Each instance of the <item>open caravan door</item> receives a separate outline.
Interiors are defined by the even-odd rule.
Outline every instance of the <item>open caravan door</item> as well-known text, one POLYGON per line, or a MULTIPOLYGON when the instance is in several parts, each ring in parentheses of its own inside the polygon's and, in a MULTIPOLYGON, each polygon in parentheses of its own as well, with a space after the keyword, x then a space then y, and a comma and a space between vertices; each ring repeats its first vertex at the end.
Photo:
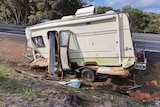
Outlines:
POLYGON ((68 30, 63 30, 65 31, 60 31, 59 34, 59 41, 60 45, 59 43, 60 47, 59 45, 60 51, 60 58, 61 66, 62 70, 70 70, 69 62, 69 58, 68 51, 69 45, 70 31, 68 30))
POLYGON ((66 30, 65 31, 61 31, 60 30, 59 35, 58 37, 58 32, 56 31, 52 31, 48 32, 49 46, 50 47, 49 50, 49 72, 52 74, 56 75, 55 70, 56 72, 57 67, 56 69, 56 64, 57 62, 60 66, 61 64, 61 68, 63 71, 67 71, 70 70, 69 62, 68 59, 69 59, 68 55, 69 41, 70 35, 70 31, 66 30))

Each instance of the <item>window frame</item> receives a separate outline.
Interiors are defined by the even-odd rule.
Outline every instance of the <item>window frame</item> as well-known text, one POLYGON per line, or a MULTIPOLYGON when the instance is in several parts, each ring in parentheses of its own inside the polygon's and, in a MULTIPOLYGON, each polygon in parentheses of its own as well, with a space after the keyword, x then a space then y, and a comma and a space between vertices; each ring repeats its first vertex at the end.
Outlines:
POLYGON ((43 36, 34 36, 36 37, 32 37, 32 41, 35 47, 38 48, 44 48, 45 46, 45 45, 44 41, 43 36))
POLYGON ((59 43, 60 47, 65 47, 69 45, 70 35, 71 37, 71 31, 69 30, 63 30, 59 31, 59 43), (62 40, 63 38, 61 34, 63 32, 68 32, 69 34, 66 42, 65 43, 67 44, 62 44, 63 41, 62 40))

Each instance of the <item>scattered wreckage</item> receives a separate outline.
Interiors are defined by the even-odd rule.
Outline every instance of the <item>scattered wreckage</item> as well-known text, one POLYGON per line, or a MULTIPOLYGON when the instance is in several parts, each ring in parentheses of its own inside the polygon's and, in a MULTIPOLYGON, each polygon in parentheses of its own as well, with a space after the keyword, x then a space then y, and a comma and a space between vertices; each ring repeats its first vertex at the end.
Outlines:
POLYGON ((67 16, 62 17, 61 19, 49 21, 31 26, 27 27, 25 30, 27 41, 27 47, 32 51, 32 55, 28 55, 28 59, 33 59, 29 66, 37 66, 44 67, 48 68, 48 72, 54 75, 60 74, 62 75, 69 74, 77 76, 80 75, 84 79, 88 81, 95 81, 96 75, 101 74, 115 75, 122 76, 127 76, 131 73, 128 72, 133 68, 141 70, 145 70, 147 61, 144 53, 142 49, 138 48, 134 48, 131 36, 130 28, 129 24, 128 17, 125 13, 118 13, 113 11, 109 11, 104 14, 96 14, 96 8, 93 6, 84 8, 78 9, 75 15, 67 16))

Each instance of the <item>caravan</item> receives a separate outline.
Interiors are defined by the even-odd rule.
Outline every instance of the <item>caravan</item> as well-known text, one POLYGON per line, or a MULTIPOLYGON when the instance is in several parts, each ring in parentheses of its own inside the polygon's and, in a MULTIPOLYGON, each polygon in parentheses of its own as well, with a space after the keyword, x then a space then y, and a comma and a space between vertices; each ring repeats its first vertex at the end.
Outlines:
POLYGON ((136 58, 137 55, 145 54, 141 52, 136 53, 136 51, 133 46, 128 18, 126 14, 122 13, 118 13, 113 11, 109 11, 104 14, 95 14, 96 10, 94 6, 86 7, 87 8, 78 9, 75 15, 69 16, 65 16, 58 20, 49 21, 28 27, 25 29, 27 41, 27 45, 32 51, 33 60, 30 64, 31 66, 36 65, 43 67, 48 67, 48 71, 52 74, 60 73, 81 74, 81 77, 89 81, 94 81, 97 74, 103 74, 124 76, 128 76, 130 69, 136 67, 137 69, 144 70, 146 69, 146 61, 145 57, 141 58, 142 60, 139 62, 137 62, 140 57, 136 58))

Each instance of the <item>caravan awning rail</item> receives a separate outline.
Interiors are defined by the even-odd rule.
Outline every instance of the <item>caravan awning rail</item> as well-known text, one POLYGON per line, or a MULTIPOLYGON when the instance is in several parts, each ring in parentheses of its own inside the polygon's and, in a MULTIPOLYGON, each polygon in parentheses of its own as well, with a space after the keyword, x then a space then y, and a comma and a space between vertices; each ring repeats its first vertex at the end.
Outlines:
POLYGON ((116 14, 112 15, 108 15, 100 16, 102 15, 93 17, 79 19, 69 20, 57 22, 53 22, 47 23, 42 24, 30 27, 30 30, 42 29, 47 28, 55 27, 69 25, 83 23, 91 22, 96 21, 102 20, 115 18, 116 16, 116 14), (53 23, 55 24, 50 24, 53 23))

